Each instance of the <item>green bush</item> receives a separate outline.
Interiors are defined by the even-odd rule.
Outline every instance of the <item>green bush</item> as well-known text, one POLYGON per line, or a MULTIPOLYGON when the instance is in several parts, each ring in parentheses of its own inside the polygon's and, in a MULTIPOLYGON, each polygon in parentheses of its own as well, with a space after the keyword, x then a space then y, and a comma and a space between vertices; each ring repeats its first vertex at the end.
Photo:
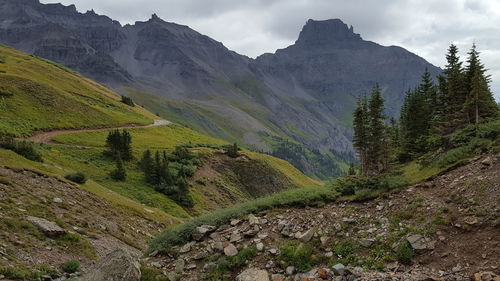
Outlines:
POLYGON ((310 270, 317 264, 321 261, 319 257, 316 249, 307 244, 293 242, 286 245, 280 249, 280 254, 278 259, 283 262, 285 266, 292 266, 296 267, 299 272, 306 272, 310 270))
POLYGON ((123 96, 122 94, 121 98, 121 102, 127 105, 134 107, 135 105, 135 104, 131 98, 126 96, 123 96))
POLYGON ((371 177, 349 176, 339 178, 331 184, 331 188, 338 192, 343 196, 356 195, 360 196, 359 200, 368 199, 371 195, 372 191, 386 191, 403 186, 407 183, 406 182, 403 176, 395 175, 390 175, 384 174, 379 176, 371 177))
POLYGON ((74 273, 79 271, 80 267, 80 262, 77 260, 72 260, 68 261, 61 266, 61 269, 64 271, 62 272, 70 273, 74 273))
POLYGON ((403 264, 410 264, 412 259, 415 255, 415 252, 408 241, 403 242, 405 243, 401 243, 397 249, 395 255, 397 260, 403 264))
POLYGON ((42 155, 36 150, 34 142, 22 141, 16 141, 13 137, 4 135, 0 135, 0 147, 11 150, 20 155, 30 160, 39 162, 43 162, 42 155))
POLYGON ((145 266, 141 266, 140 270, 141 272, 141 281, 168 281, 168 278, 164 275, 162 270, 156 268, 145 266))
POLYGON ((84 184, 87 180, 87 178, 85 174, 81 172, 75 172, 77 173, 73 173, 65 175, 65 178, 73 182, 80 184, 84 184))

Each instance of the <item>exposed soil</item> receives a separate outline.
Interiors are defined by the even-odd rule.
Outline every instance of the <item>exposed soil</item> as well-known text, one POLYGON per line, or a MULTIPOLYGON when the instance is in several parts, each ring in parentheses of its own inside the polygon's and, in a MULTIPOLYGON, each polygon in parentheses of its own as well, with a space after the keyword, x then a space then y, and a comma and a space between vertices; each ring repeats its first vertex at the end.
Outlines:
POLYGON ((16 170, 0 167, 0 265, 16 265, 21 264, 31 268, 42 264, 57 267, 68 260, 79 259, 84 269, 116 248, 124 248, 140 257, 142 251, 146 249, 148 241, 166 226, 159 222, 152 221, 128 210, 111 205, 102 199, 83 190, 79 186, 64 181, 28 170, 16 170), (70 233, 80 237, 80 242, 66 244, 63 238, 49 238, 25 219, 28 215, 43 218, 56 223, 70 233))

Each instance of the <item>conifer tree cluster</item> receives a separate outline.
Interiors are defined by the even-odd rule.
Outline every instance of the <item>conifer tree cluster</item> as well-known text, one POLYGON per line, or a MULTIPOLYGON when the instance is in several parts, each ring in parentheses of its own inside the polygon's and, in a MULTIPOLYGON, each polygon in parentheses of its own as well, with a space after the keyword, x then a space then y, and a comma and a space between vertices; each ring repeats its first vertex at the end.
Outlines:
POLYGON ((446 145, 446 139, 450 134, 471 124, 477 124, 485 118, 494 117, 498 114, 498 109, 489 87, 490 79, 485 73, 485 67, 481 62, 475 44, 468 53, 467 65, 463 67, 458 54, 458 49, 455 45, 451 45, 446 56, 447 64, 442 74, 436 79, 439 83, 435 84, 428 71, 423 74, 421 84, 414 89, 407 92, 400 114, 400 133, 399 160, 404 162, 414 159, 432 149, 446 145))
POLYGON ((392 161, 398 160, 404 162, 412 160, 434 149, 442 147, 447 149, 447 141, 453 132, 472 124, 477 124, 485 119, 498 116, 499 111, 489 87, 490 77, 485 74, 486 70, 479 57, 479 53, 474 44, 468 54, 467 65, 463 67, 458 54, 458 49, 455 45, 451 45, 446 56, 447 64, 441 75, 437 77, 437 84, 426 69, 422 77, 421 83, 415 88, 407 91, 404 102, 401 108, 399 122, 393 119, 386 123, 384 113, 384 103, 378 86, 374 87, 369 99, 365 96, 359 99, 357 106, 353 114, 354 119, 353 123, 354 131, 353 145, 357 151, 360 162, 360 169, 363 176, 369 176, 378 174, 387 170, 392 161))
MULTIPOLYGON (((182 165, 175 176, 169 168, 169 160, 166 151, 160 152, 156 151, 153 157, 151 150, 146 150, 144 153, 142 158, 139 163, 140 167, 144 174, 146 182, 154 186, 157 191, 166 195, 184 207, 192 207, 193 203, 192 199, 189 195, 189 184, 186 179, 190 175, 182 165)), ((178 153, 182 157, 186 157, 184 150, 180 149, 176 149, 177 154, 173 153, 175 157, 179 157, 178 153)))
POLYGON ((362 175, 367 176, 377 174, 386 170, 388 166, 389 160, 387 157, 390 143, 388 136, 389 129, 385 122, 386 117, 384 114, 384 101, 381 95, 381 89, 377 84, 372 90, 369 100, 366 96, 359 99, 357 107, 354 113, 354 133, 353 144, 357 151, 361 165, 361 171, 362 175))
POLYGON ((125 161, 129 161, 133 159, 131 144, 132 140, 132 136, 130 134, 127 130, 119 131, 121 130, 114 130, 108 134, 106 141, 106 146, 108 147, 108 151, 105 153, 117 159, 120 158, 125 161))

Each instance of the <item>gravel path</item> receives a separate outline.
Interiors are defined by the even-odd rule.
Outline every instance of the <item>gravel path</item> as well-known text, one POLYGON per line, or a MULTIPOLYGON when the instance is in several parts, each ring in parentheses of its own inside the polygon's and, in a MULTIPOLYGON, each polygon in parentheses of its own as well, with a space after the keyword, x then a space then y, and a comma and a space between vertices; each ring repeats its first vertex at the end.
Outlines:
POLYGON ((35 132, 33 136, 23 139, 30 141, 38 143, 53 144, 58 144, 52 140, 55 137, 62 134, 69 133, 91 131, 97 131, 113 129, 141 128, 169 125, 169 124, 173 123, 167 120, 154 120, 153 124, 146 125, 130 124, 121 126, 113 127, 95 127, 91 128, 71 129, 67 129, 48 131, 41 131, 35 132))

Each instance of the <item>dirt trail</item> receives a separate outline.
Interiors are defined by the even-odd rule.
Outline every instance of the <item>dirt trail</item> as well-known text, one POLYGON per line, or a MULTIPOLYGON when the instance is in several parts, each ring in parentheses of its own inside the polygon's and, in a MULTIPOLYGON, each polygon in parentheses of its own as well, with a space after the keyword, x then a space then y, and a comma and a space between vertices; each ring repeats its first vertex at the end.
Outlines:
POLYGON ((90 131, 97 131, 115 129, 139 128, 143 128, 167 125, 173 123, 167 120, 154 120, 154 124, 144 125, 130 124, 121 126, 113 127, 95 127, 91 128, 71 129, 65 129, 49 131, 41 131, 35 132, 33 136, 23 139, 30 141, 38 143, 51 144, 59 144, 56 142, 52 141, 53 138, 59 135, 67 133, 81 132, 90 131))

